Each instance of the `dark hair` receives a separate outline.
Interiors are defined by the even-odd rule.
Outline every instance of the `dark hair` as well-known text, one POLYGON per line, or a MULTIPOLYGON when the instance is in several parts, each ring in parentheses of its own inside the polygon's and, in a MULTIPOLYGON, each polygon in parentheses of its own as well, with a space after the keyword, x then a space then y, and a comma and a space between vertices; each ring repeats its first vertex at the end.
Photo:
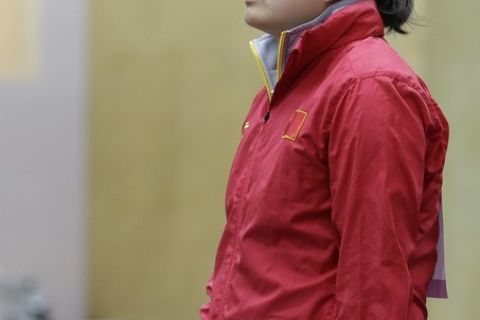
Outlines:
POLYGON ((383 20, 385 26, 389 32, 393 31, 397 32, 401 34, 407 34, 407 32, 401 27, 406 23, 410 17, 413 10, 413 0, 376 0, 377 6, 383 20))

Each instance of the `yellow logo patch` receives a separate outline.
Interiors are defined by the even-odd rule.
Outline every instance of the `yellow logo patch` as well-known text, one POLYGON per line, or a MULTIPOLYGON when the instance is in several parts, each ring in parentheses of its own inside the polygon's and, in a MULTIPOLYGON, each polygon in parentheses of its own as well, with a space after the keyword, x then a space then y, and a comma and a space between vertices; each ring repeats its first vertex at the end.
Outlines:
POLYGON ((305 121, 308 114, 307 112, 299 109, 297 109, 288 121, 286 125, 283 133, 282 138, 285 139, 292 141, 295 141, 297 138, 305 121))

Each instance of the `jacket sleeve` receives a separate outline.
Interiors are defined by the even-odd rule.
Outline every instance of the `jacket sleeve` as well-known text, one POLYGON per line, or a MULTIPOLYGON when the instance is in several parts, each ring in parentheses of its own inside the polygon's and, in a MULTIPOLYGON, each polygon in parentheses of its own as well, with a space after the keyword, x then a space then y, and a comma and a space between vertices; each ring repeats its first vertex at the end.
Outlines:
POLYGON ((336 320, 395 320, 420 319, 412 314, 421 311, 412 311, 411 306, 416 300, 421 305, 425 298, 416 290, 409 267, 409 262, 415 249, 419 227, 419 212, 422 200, 425 153, 427 148, 425 103, 417 91, 400 81, 384 76, 377 76, 356 80, 338 100, 332 114, 328 131, 329 136, 328 157, 332 203, 332 220, 338 232, 338 262, 336 292, 336 320))
POLYGON ((199 312, 200 314, 200 319, 203 320, 208 320, 210 319, 209 315, 211 299, 212 292, 213 278, 213 272, 212 274, 208 280, 206 287, 206 292, 209 297, 209 301, 208 301, 201 305, 199 312))

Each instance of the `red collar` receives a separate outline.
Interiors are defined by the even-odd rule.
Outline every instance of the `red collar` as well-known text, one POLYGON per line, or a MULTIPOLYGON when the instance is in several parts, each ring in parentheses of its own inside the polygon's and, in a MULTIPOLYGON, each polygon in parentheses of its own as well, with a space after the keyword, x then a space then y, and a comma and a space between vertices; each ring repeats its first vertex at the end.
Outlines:
POLYGON ((327 51, 341 46, 350 42, 372 36, 384 36, 384 27, 382 19, 377 9, 375 0, 342 0, 330 6, 317 18, 293 29, 283 32, 279 40, 270 35, 265 35, 249 43, 262 73, 269 98, 272 100, 274 92, 296 77, 309 63, 327 51))

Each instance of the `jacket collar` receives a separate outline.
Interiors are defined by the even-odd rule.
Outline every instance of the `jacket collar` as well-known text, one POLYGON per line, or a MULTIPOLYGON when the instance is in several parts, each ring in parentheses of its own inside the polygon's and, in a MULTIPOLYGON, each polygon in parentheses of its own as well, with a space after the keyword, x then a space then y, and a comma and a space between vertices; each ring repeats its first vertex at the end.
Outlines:
POLYGON ((313 20, 282 33, 279 39, 267 34, 250 42, 250 47, 255 57, 263 78, 270 102, 274 92, 288 79, 292 79, 314 59, 329 49, 333 49, 349 42, 372 36, 384 36, 384 26, 374 0, 341 0, 331 5, 319 16, 313 20))

